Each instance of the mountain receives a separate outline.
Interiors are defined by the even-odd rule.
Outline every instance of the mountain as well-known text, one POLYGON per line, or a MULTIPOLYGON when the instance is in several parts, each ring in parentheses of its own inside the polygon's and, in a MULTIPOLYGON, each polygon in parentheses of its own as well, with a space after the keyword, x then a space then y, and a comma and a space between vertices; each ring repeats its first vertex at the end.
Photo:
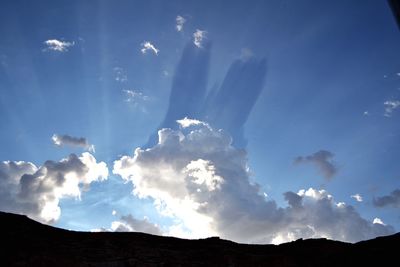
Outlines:
POLYGON ((390 236, 382 237, 353 244, 323 239, 300 240, 279 245, 258 245, 240 244, 215 237, 197 240, 189 240, 151 235, 142 233, 119 233, 103 232, 97 233, 69 231, 41 224, 30 219, 26 216, 0 212, 0 266, 110 266, 114 267, 125 266, 362 266, 383 266, 396 265, 400 243, 400 233, 390 236))

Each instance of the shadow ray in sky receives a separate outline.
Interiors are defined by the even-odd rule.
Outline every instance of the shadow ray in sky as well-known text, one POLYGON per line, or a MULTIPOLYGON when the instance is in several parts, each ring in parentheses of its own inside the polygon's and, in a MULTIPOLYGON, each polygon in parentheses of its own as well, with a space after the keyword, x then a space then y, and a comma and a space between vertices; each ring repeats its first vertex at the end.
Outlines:
MULTIPOLYGON (((263 88, 266 74, 266 60, 253 57, 235 60, 230 67, 220 87, 214 86, 207 92, 207 86, 211 47, 211 42, 206 42, 201 49, 190 43, 185 46, 181 60, 176 68, 170 96, 168 109, 164 119, 158 128, 177 128, 176 120, 186 117, 205 121, 211 124, 215 128, 222 129, 228 132, 233 138, 235 147, 245 147, 247 143, 243 133, 244 129, 244 125, 263 88)), ((157 143, 157 131, 150 136, 145 148, 151 147, 157 143)))

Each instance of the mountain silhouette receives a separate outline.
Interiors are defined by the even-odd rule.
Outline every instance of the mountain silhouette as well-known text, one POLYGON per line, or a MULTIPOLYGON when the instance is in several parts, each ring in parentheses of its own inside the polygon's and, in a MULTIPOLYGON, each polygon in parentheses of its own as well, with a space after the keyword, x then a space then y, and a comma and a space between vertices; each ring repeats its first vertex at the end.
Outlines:
POLYGON ((353 244, 323 239, 298 240, 293 242, 276 245, 260 245, 240 244, 215 237, 196 240, 190 240, 139 233, 100 232, 96 233, 70 231, 53 227, 36 222, 22 215, 0 212, 1 237, 0 264, 2 266, 129 266, 390 266, 395 266, 398 261, 398 249, 400 245, 400 233, 391 236, 381 237, 353 244))

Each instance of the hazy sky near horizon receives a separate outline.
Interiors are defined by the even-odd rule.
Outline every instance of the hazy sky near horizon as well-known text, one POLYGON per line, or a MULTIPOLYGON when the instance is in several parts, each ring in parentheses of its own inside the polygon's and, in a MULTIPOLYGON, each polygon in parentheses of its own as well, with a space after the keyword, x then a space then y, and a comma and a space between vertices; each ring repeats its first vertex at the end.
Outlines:
POLYGON ((400 31, 386 1, 288 1, 122 1, 2 1, 0 12, 0 210, 25 214, 35 219, 67 229, 80 230, 137 231, 191 238, 215 235, 241 242, 278 243, 299 238, 325 237, 352 242, 400 231, 400 31))

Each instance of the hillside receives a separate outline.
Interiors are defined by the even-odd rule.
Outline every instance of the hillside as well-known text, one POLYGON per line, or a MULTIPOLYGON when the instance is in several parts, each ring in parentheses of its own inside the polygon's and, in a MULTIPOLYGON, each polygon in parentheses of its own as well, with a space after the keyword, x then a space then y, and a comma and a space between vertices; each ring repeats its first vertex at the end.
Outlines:
POLYGON ((322 239, 298 240, 294 242, 278 245, 254 245, 240 244, 217 238, 218 237, 198 240, 189 240, 138 233, 112 233, 108 232, 96 233, 67 231, 38 223, 24 216, 0 212, 1 242, 1 266, 147 266, 361 266, 384 266, 397 261, 398 257, 397 253, 400 246, 400 234, 384 237, 352 244, 322 239))

